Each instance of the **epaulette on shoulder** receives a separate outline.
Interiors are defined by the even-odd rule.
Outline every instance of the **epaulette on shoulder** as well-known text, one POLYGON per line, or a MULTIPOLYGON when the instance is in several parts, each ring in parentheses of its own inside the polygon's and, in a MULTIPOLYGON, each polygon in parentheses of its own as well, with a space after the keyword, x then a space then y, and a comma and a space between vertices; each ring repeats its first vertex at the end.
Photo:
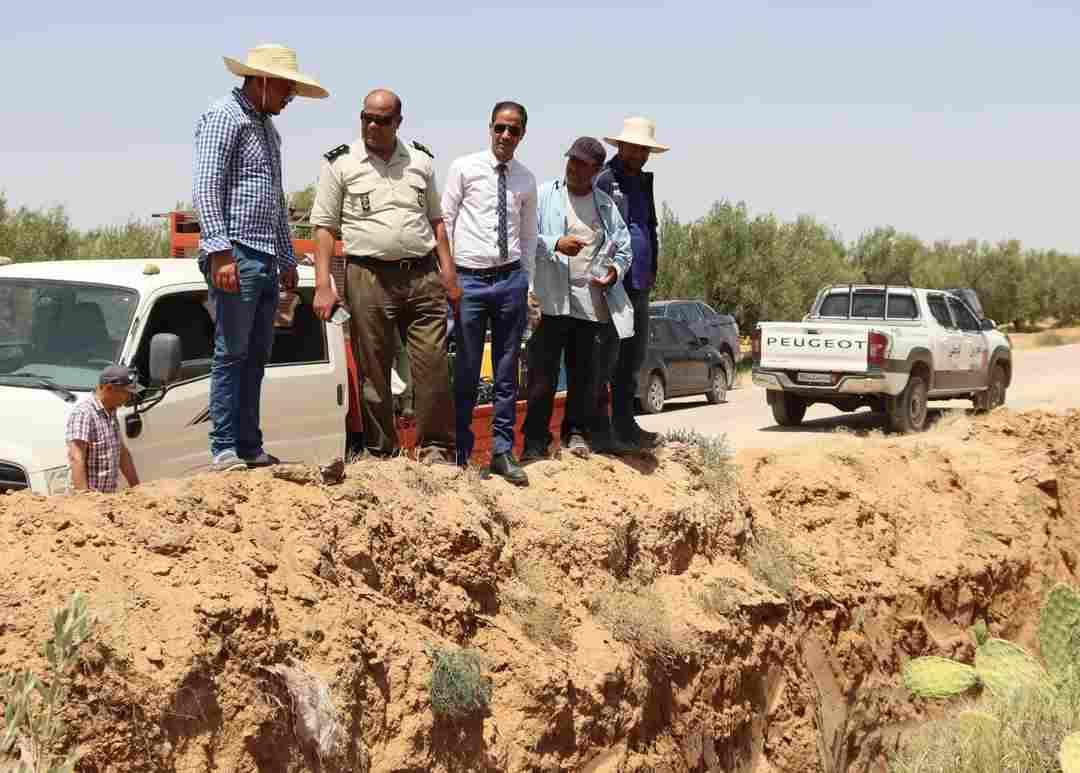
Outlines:
POLYGON ((424 145, 419 142, 414 140, 411 145, 416 149, 424 153, 433 159, 434 155, 432 151, 424 145))
POLYGON ((342 144, 325 153, 324 156, 331 164, 339 157, 349 152, 350 148, 348 144, 342 144))

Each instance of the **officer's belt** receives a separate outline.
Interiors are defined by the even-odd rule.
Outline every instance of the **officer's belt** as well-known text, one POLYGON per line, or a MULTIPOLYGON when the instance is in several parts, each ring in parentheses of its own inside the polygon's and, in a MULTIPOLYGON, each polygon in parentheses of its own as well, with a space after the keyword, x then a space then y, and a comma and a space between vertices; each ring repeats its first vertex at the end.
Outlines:
POLYGON ((383 259, 370 256, 346 255, 346 260, 350 263, 376 269, 386 269, 406 271, 427 267, 434 258, 434 252, 430 252, 424 256, 395 259, 383 259))
POLYGON ((514 272, 521 268, 521 262, 518 260, 487 268, 476 268, 457 266, 457 272, 466 275, 482 278, 496 278, 500 276, 514 272))

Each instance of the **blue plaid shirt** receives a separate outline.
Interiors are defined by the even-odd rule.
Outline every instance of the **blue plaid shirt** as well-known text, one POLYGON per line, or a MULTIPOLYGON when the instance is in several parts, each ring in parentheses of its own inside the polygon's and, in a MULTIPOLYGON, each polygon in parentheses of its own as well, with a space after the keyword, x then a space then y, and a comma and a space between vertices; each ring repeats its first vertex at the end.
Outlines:
POLYGON ((203 255, 230 249, 234 241, 256 250, 276 256, 279 270, 297 265, 288 227, 281 168, 281 139, 269 116, 256 110, 240 88, 235 88, 231 95, 219 100, 200 116, 195 128, 193 203, 200 216, 200 251, 203 255))

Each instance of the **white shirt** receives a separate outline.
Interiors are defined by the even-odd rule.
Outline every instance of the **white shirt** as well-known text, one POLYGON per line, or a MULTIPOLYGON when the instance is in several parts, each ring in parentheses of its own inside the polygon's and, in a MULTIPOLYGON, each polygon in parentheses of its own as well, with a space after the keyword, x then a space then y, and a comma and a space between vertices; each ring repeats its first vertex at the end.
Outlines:
MULTIPOLYGON (((498 160, 489 149, 456 159, 451 165, 442 198, 443 216, 455 264, 463 267, 480 269, 491 268, 502 263, 498 243, 498 160)), ((531 287, 538 239, 537 183, 534 175, 520 162, 512 159, 508 164, 506 173, 508 234, 508 262, 519 261, 528 273, 531 287)))

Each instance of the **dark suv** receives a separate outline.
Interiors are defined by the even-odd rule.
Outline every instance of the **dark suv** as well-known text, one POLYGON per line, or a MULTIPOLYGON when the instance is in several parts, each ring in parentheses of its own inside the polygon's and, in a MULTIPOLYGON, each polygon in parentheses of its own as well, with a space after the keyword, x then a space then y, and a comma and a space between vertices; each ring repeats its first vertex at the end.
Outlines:
POLYGON ((703 302, 694 300, 669 300, 650 303, 650 316, 674 320, 686 323, 699 337, 706 338, 722 355, 726 389, 730 389, 735 379, 736 364, 741 360, 738 325, 732 315, 720 314, 703 302))
POLYGON ((646 413, 660 413, 667 398, 703 394, 710 403, 720 403, 726 398, 727 384, 724 367, 724 355, 710 344, 708 339, 695 333, 686 323, 662 317, 650 318, 649 341, 644 364, 638 375, 638 402, 646 413))

